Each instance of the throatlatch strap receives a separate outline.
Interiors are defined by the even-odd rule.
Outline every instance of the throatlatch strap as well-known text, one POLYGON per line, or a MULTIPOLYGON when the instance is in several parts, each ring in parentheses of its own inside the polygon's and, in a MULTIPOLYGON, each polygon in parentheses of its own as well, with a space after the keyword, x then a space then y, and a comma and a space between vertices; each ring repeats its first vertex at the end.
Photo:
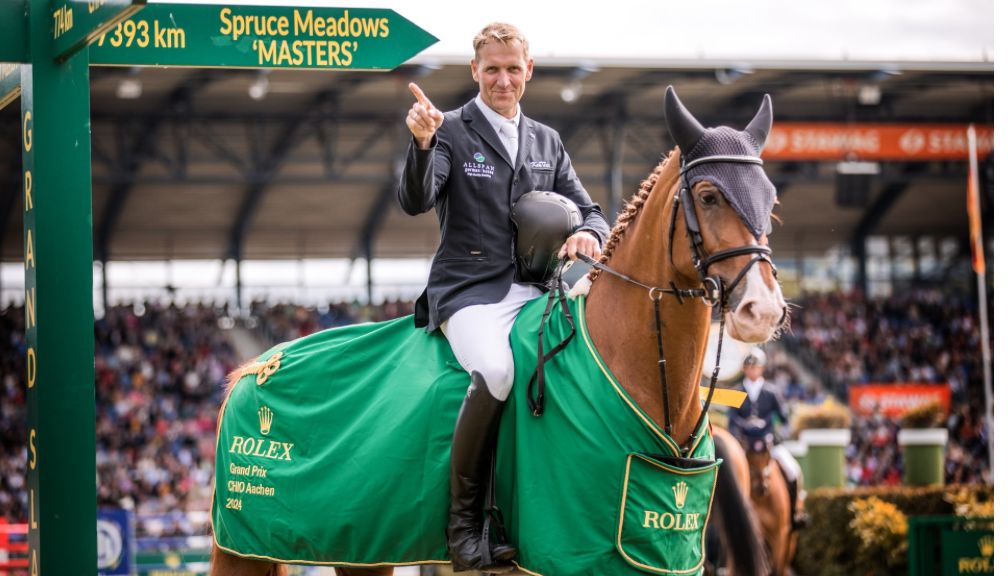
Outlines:
POLYGON ((563 282, 560 274, 563 268, 563 264, 557 268, 556 276, 553 282, 554 288, 550 288, 546 306, 542 315, 538 332, 537 351, 537 363, 535 372, 531 375, 527 388, 527 400, 530 411, 535 416, 541 416, 544 411, 546 381, 544 368, 545 364, 569 344, 576 332, 575 325, 563 287, 563 282), (570 328, 570 332, 560 343, 544 354, 543 347, 543 334, 546 321, 551 312, 555 299, 559 300, 566 321, 570 328))

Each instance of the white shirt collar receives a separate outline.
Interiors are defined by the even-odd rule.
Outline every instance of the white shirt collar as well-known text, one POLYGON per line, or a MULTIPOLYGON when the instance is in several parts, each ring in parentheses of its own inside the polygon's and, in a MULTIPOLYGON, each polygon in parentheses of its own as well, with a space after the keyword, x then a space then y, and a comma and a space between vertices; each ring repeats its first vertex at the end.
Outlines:
POLYGON ((743 379, 743 386, 747 392, 751 402, 756 402, 760 394, 765 381, 762 377, 754 381, 747 379, 743 379))
POLYGON ((500 133, 502 123, 513 121, 516 127, 520 126, 520 122, 522 116, 520 104, 517 104, 517 111, 515 117, 511 119, 506 118, 489 107, 483 100, 482 95, 477 95, 475 99, 477 106, 489 122, 496 133, 500 133))

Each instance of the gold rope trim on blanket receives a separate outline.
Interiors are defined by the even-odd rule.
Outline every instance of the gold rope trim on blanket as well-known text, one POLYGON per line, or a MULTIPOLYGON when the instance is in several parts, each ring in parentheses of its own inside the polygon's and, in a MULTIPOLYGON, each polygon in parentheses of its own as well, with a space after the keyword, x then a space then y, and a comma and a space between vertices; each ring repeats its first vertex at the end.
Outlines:
POLYGON ((278 371, 281 365, 282 351, 274 353, 268 360, 260 362, 251 362, 242 367, 238 371, 238 379, 252 374, 256 374, 256 381, 257 385, 264 385, 272 375, 278 371))

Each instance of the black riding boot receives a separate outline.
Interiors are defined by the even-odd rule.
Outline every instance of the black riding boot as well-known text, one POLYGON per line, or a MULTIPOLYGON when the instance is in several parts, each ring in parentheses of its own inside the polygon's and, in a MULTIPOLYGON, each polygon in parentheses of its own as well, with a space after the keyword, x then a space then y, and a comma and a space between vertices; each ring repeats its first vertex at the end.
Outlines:
POLYGON ((475 570, 489 571, 510 566, 506 562, 516 556, 516 549, 505 542, 489 542, 489 550, 483 546, 482 537, 484 522, 484 501, 487 481, 493 472, 490 468, 497 438, 500 418, 505 403, 492 396, 480 372, 472 372, 471 383, 461 407, 455 427, 451 453, 451 494, 450 515, 446 533, 454 571, 475 570))
POLYGON ((805 528, 808 523, 808 516, 804 509, 799 511, 797 506, 798 502, 799 480, 797 479, 792 480, 788 479, 786 481, 791 507, 791 522, 792 530, 799 530, 805 528))

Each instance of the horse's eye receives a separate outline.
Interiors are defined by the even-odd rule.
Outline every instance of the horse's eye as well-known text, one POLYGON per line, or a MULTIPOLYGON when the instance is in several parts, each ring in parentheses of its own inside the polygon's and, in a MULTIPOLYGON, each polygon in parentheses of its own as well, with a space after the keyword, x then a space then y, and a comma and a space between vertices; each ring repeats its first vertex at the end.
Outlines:
POLYGON ((701 193, 700 198, 701 203, 706 206, 713 206, 717 204, 717 194, 713 192, 707 192, 705 193, 701 193))

